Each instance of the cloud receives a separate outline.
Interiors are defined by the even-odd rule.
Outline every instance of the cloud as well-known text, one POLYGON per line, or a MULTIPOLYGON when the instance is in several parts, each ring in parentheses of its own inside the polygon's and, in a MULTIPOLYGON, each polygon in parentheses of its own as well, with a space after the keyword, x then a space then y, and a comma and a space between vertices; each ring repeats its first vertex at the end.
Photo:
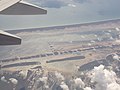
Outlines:
POLYGON ((113 57, 114 60, 118 60, 119 62, 119 56, 116 54, 114 54, 113 57))
POLYGON ((61 82, 60 88, 61 86, 62 90, 69 90, 68 86, 63 82, 61 82))
POLYGON ((60 8, 64 6, 67 6, 67 3, 61 0, 45 0, 41 2, 41 6, 43 7, 54 8, 60 8))
POLYGON ((43 77, 41 78, 38 79, 43 82, 47 82, 47 77, 43 77))
POLYGON ((6 82, 8 81, 6 79, 5 76, 2 76, 1 79, 1 81, 6 82))
POLYGON ((14 78, 12 78, 8 79, 12 82, 10 83, 13 83, 15 86, 18 82, 18 80, 14 78))
POLYGON ((65 6, 76 7, 75 3, 81 3, 81 4, 89 1, 87 0, 39 0, 41 1, 35 0, 27 0, 25 1, 34 2, 36 4, 42 6, 40 7, 54 8, 60 8, 65 6))
POLYGON ((120 85, 116 83, 112 83, 108 85, 107 90, 119 90, 120 89, 120 85))
POLYGON ((56 78, 59 80, 64 80, 64 76, 60 73, 56 71, 55 74, 56 78))
POLYGON ((96 17, 105 16, 111 17, 115 15, 117 16, 120 15, 119 10, 120 12, 119 8, 120 8, 119 4, 120 2, 119 0, 113 0, 115 1, 111 0, 38 0, 40 1, 36 0, 26 0, 34 3, 36 3, 38 5, 42 7, 53 8, 59 8, 67 6, 76 7, 78 6, 79 9, 76 10, 79 10, 77 14, 80 13, 78 14, 82 14, 82 13, 86 16, 88 14, 93 14, 88 16, 92 17, 94 15, 99 15, 96 17))
POLYGON ((72 7, 76 7, 76 5, 72 4, 68 4, 68 6, 72 7))
POLYGON ((36 4, 41 6, 41 7, 54 8, 60 8, 68 5, 68 3, 66 1, 62 0, 39 0, 41 1, 35 0, 28 0, 26 1, 34 2, 36 4))
POLYGON ((74 80, 76 87, 83 88, 85 87, 85 85, 83 81, 79 78, 77 78, 74 80))
POLYGON ((91 87, 85 87, 84 90, 92 90, 91 87))
POLYGON ((94 67, 91 78, 92 81, 90 82, 97 82, 95 86, 95 90, 119 90, 120 86, 117 82, 116 79, 117 81, 117 77, 115 72, 114 71, 105 69, 105 66, 101 65, 97 67, 94 67))

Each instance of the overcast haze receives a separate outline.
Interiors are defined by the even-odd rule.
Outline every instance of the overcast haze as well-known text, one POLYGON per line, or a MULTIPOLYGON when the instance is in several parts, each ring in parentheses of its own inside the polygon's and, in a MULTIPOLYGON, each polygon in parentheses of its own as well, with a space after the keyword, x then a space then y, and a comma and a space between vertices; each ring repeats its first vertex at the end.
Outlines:
POLYGON ((120 17, 120 0, 24 0, 24 1, 30 2, 44 8, 48 11, 48 13, 47 15, 29 16, 8 16, 0 15, 0 28, 3 29, 10 29, 27 28, 32 28, 32 27, 36 28, 48 26, 64 25, 69 24, 83 23, 90 22, 105 20, 114 19, 119 19, 120 17))

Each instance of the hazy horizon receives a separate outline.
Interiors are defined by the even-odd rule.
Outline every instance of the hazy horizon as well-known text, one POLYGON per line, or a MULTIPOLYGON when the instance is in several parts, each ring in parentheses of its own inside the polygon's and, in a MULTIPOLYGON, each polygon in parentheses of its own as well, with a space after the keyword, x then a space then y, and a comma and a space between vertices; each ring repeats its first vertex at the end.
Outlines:
POLYGON ((120 6, 119 5, 120 1, 116 0, 96 0, 23 0, 37 5, 38 5, 43 8, 47 10, 48 11, 47 15, 43 15, 29 16, 10 16, 0 15, 0 28, 3 29, 11 29, 28 28, 36 28, 52 26, 58 26, 65 25, 78 24, 92 22, 109 20, 114 19, 118 19, 120 18, 120 14, 119 10, 120 6))

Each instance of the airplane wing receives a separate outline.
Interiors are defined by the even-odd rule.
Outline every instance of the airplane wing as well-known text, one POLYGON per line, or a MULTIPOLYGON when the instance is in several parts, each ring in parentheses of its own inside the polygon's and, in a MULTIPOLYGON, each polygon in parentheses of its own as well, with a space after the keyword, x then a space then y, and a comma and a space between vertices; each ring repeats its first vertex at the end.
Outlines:
MULTIPOLYGON (((21 1, 22 0, 0 0, 0 14, 7 15, 34 15, 47 14, 47 11, 35 5, 21 1)), ((2 31, 0 31, 0 45, 16 45, 21 44, 21 38, 6 32, 2 31)))
POLYGON ((21 44, 21 38, 12 34, 5 32, 0 30, 0 45, 16 45, 21 44))
POLYGON ((47 14, 47 10, 45 10, 37 6, 23 1, 19 0, 0 0, 0 14, 9 15, 34 15, 47 14))

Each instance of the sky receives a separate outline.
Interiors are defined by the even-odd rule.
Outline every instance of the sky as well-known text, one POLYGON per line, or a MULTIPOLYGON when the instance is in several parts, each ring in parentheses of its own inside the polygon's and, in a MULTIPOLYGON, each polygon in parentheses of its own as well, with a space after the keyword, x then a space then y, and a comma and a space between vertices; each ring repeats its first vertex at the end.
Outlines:
POLYGON ((8 16, 0 15, 0 28, 5 30, 12 29, 29 28, 37 28, 41 27, 56 26, 66 25, 77 24, 92 22, 107 20, 115 19, 119 19, 120 17, 120 0, 23 0, 29 2, 33 4, 35 4, 47 10, 48 11, 47 15, 43 15, 29 16, 8 16))

